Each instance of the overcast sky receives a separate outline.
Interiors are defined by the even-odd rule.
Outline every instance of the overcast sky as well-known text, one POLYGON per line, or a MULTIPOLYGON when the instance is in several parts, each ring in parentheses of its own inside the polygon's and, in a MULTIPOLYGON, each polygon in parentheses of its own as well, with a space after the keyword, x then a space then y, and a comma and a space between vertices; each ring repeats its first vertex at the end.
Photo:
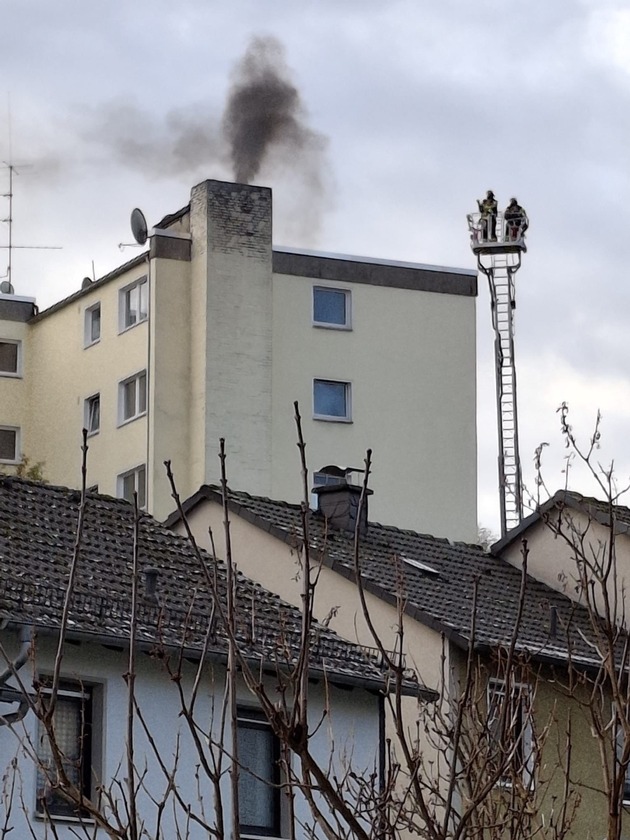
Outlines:
MULTIPOLYGON (((517 278, 517 356, 522 459, 526 483, 533 489, 532 452, 545 440, 545 477, 552 492, 564 481, 557 407, 567 400, 578 436, 587 441, 598 407, 603 414, 601 464, 614 460, 622 483, 630 477, 630 366, 628 356, 630 213, 630 7, 627 0, 528 0, 527 4, 493 0, 234 0, 228 3, 211 0, 91 0, 5 0, 2 17, 5 36, 0 54, 0 156, 21 166, 14 185, 14 244, 62 246, 58 251, 14 251, 12 280, 17 294, 35 296, 41 308, 76 290, 85 275, 102 275, 136 253, 117 244, 130 241, 128 220, 131 208, 141 206, 151 224, 187 203, 191 185, 207 177, 231 179, 234 173, 219 130, 234 71, 254 38, 273 36, 283 45, 288 74, 299 91, 317 161, 276 152, 264 162, 254 181, 274 188, 274 244, 474 269, 464 216, 489 187, 504 205, 515 194, 530 215, 529 249, 517 278), (317 185, 317 202, 303 199, 317 185)), ((482 524, 498 530, 495 405, 491 323, 487 290, 481 280, 478 310, 479 519, 482 524)), ((591 493, 594 487, 575 470, 569 482, 576 489, 591 493)))

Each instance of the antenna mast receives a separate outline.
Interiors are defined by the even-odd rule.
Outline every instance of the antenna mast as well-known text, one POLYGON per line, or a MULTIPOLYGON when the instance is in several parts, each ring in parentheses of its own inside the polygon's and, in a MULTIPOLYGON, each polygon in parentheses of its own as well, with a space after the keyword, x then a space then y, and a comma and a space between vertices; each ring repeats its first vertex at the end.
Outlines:
POLYGON ((4 163, 9 173, 9 192, 1 196, 8 199, 8 217, 1 221, 7 223, 8 231, 8 242, 7 247, 8 251, 6 279, 11 289, 12 255, 13 248, 12 239, 13 209, 13 177, 15 166, 9 163, 4 163))
POLYGON ((495 368, 499 446, 498 465, 501 514, 501 537, 519 524, 523 517, 522 477, 519 451, 517 401, 517 388, 514 345, 515 275, 521 265, 521 255, 526 251, 525 234, 529 224, 524 211, 513 198, 505 212, 499 214, 493 193, 489 190, 486 198, 478 202, 480 212, 467 215, 471 239, 471 247, 477 258, 478 269, 487 277, 490 291, 492 322, 495 335, 495 368))
POLYGON ((8 216, 0 221, 7 224, 8 232, 7 241, 7 245, 0 245, 0 249, 6 249, 8 253, 7 260, 6 287, 9 291, 9 294, 13 294, 12 277, 12 257, 14 249, 37 250, 60 250, 62 246, 22 245, 14 245, 12 237, 13 227, 13 179, 14 173, 19 174, 17 166, 21 169, 31 166, 28 164, 21 164, 17 165, 9 162, 3 161, 1 168, 7 169, 9 174, 9 188, 8 192, 0 195, 0 197, 8 199, 8 216))

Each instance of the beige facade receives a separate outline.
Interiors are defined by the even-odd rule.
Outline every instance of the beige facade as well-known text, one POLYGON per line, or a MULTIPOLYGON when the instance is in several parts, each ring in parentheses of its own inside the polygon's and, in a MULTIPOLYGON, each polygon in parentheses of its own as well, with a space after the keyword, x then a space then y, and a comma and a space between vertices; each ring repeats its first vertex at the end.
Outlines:
POLYGON ((331 466, 362 468, 367 448, 373 449, 374 519, 465 541, 476 538, 476 388, 475 321, 476 279, 475 272, 337 256, 296 253, 272 248, 272 192, 265 188, 208 181, 193 188, 190 204, 149 231, 149 251, 38 315, 30 302, 7 295, 0 298, 0 339, 20 340, 20 375, 0 376, 0 427, 20 429, 14 457, 42 463, 48 481, 79 487, 81 428, 94 417, 94 398, 98 395, 99 425, 89 437, 88 484, 115 496, 130 488, 121 477, 144 469, 148 510, 161 519, 174 509, 162 462, 171 460, 182 497, 219 478, 218 439, 226 438, 230 484, 250 492, 295 501, 302 493, 292 403, 299 402, 311 471, 331 466), (133 412, 121 403, 131 398, 137 403, 133 412), (136 288, 144 283, 147 305, 136 288), (139 307, 134 321, 125 309, 139 307), (136 376, 137 394, 128 396, 136 376))
POLYGON ((614 522, 611 526, 606 505, 573 493, 560 491, 551 499, 492 549, 517 568, 521 568, 523 561, 523 540, 526 541, 528 571, 533 577, 582 605, 594 604, 601 615, 609 617, 615 624, 627 626, 628 618, 627 598, 630 587, 630 510, 616 505, 614 522), (584 573, 591 582, 587 599, 583 581, 584 573), (607 594, 607 606, 604 602, 604 580, 607 594))

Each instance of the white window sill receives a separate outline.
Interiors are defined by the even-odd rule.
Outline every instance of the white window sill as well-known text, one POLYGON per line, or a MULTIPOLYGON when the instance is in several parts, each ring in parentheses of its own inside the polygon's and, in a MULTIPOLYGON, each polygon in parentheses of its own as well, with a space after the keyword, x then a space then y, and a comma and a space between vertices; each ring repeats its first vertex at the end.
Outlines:
POLYGON ((17 466, 21 464, 21 460, 10 459, 6 459, 0 458, 0 464, 13 466, 17 466))
POLYGON ((345 325, 335 324, 323 322, 312 322, 312 327, 317 328, 334 330, 343 331, 352 331, 352 325, 350 324, 345 325))
POLYGON ((335 416, 320 415, 314 414, 313 416, 313 420, 328 422, 333 422, 345 424, 352 424, 353 422, 352 418, 335 416))
POLYGON ((100 426, 99 428, 92 431, 88 430, 87 433, 87 437, 90 438, 95 436, 98 435, 100 431, 100 426))
POLYGON ((141 418, 146 417, 147 413, 146 411, 126 419, 119 421, 117 428, 121 428, 128 425, 141 418))
POLYGON ((100 343, 101 338, 100 337, 92 341, 86 342, 84 344, 84 349, 91 347, 100 343))
POLYGON ((0 371, 0 378, 22 379, 23 377, 21 372, 0 371))
POLYGON ((255 834, 247 834, 243 833, 239 836, 241 836, 242 840, 285 840, 285 838, 277 837, 273 835, 255 834))
POLYGON ((95 824, 95 820, 90 817, 80 817, 68 815, 47 814, 37 811, 35 813, 35 818, 39 821, 48 822, 89 825, 91 826, 95 824))
POLYGON ((127 326, 120 327, 118 335, 121 335, 130 331, 139 326, 148 322, 148 317, 127 326))

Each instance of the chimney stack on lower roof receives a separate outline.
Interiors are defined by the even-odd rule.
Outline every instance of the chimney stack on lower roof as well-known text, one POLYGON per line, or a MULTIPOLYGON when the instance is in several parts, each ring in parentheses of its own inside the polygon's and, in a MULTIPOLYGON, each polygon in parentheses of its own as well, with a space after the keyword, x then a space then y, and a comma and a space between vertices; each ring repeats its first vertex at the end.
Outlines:
POLYGON ((312 492, 318 496, 318 511, 324 516, 330 528, 353 534, 359 521, 359 534, 363 535, 367 532, 368 522, 368 496, 373 494, 373 490, 367 489, 359 511, 363 487, 346 483, 341 483, 332 485, 316 486, 312 492))

